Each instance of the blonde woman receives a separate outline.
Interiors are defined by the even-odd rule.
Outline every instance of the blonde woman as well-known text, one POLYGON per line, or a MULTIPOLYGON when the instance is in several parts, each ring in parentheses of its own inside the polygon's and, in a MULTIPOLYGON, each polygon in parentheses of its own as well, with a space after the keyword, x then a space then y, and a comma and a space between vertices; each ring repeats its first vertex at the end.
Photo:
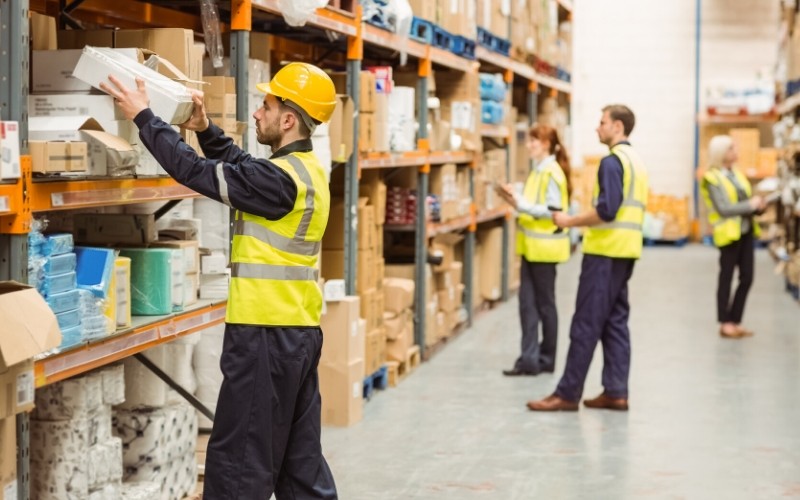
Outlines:
POLYGON ((709 169, 702 178, 701 193, 709 211, 708 218, 713 230, 713 242, 720 250, 720 267, 717 292, 717 312, 721 336, 725 338, 739 338, 751 336, 753 332, 741 326, 746 299, 753 280, 754 264, 754 240, 759 236, 759 227, 752 217, 764 210, 766 204, 762 197, 752 195, 752 187, 745 175, 733 167, 738 158, 736 145, 729 135, 719 135, 712 138, 709 145, 709 169), (735 293, 731 299, 733 274, 738 268, 739 282, 735 293))
POLYGON ((558 227, 553 221, 553 213, 569 209, 568 192, 569 159, 555 129, 545 125, 535 125, 528 130, 527 148, 534 165, 525 183, 522 196, 518 196, 510 184, 499 190, 500 195, 519 212, 517 220, 517 253, 522 256, 521 279, 519 294, 519 311, 522 330, 521 352, 513 367, 502 372, 507 376, 533 375, 554 371, 558 329, 558 317, 555 299, 556 264, 569 260, 571 251, 569 233, 558 227), (540 322, 542 333, 540 343, 539 330, 540 322))

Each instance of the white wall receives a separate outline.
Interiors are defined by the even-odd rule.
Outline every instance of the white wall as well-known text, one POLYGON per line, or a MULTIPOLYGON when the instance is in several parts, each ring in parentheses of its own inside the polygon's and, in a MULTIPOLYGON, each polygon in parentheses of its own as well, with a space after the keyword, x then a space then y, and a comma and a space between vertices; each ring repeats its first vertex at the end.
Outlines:
MULTIPOLYGON (((606 104, 619 102, 631 106, 638 121, 630 140, 646 161, 650 172, 651 188, 659 194, 691 195, 693 183, 696 0, 585 0, 576 3, 574 18, 574 93, 572 104, 574 163, 580 166, 584 155, 604 154, 607 149, 598 143, 594 129, 600 117, 600 109, 606 104)), ((703 0, 703 18, 701 52, 701 96, 707 82, 733 80, 753 81, 757 69, 771 65, 775 58, 777 43, 778 2, 766 0, 703 0)))

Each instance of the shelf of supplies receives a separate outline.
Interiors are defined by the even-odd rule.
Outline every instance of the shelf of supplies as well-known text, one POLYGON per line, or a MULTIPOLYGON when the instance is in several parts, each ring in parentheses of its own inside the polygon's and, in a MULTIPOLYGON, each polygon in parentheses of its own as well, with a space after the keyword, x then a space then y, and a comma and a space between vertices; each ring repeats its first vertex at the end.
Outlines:
POLYGON ((405 49, 408 54, 419 59, 427 57, 428 46, 422 43, 403 37, 401 37, 396 34, 370 24, 363 23, 362 35, 364 42, 380 47, 397 51, 405 49))
POLYGON ((384 232, 416 232, 416 224, 384 224, 384 232))
POLYGON ((37 388, 72 377, 125 358, 155 346, 223 322, 225 318, 226 302, 201 301, 186 311, 163 316, 134 317, 133 328, 121 330, 110 336, 99 341, 80 345, 35 361, 35 380, 37 388))
POLYGON ((515 74, 527 80, 535 80, 537 75, 533 67, 525 63, 511 59, 511 58, 490 50, 482 46, 476 47, 476 55, 479 60, 506 70, 510 70, 515 74))
POLYGON ((472 152, 462 151, 442 151, 440 152, 431 152, 428 157, 430 165, 438 165, 451 163, 458 164, 463 164, 472 163, 474 160, 474 155, 472 152))
POLYGON ((775 113, 766 113, 764 114, 751 115, 741 114, 700 114, 697 121, 701 124, 740 124, 763 123, 775 123, 778 119, 778 115, 775 113))
POLYGON ((480 132, 483 137, 498 138, 505 139, 510 136, 509 128, 503 125, 499 125, 481 124, 481 128, 480 132))
MULTIPOLYGON (((349 36, 355 36, 357 33, 356 20, 353 18, 336 11, 325 8, 319 8, 309 18, 306 24, 315 27, 340 33, 349 36)), ((252 0, 251 4, 253 8, 280 16, 282 15, 278 0, 252 0)))
POLYGON ((16 199, 19 192, 18 181, 3 181, 0 184, 0 215, 7 215, 12 213, 20 207, 13 206, 16 204, 12 200, 16 199))
POLYGON ((361 156, 359 160, 359 164, 362 169, 389 168, 423 166, 428 163, 428 156, 426 152, 422 151, 411 151, 413 152, 395 153, 368 153, 361 156))
POLYGON ((791 96, 777 105, 777 114, 786 114, 792 112, 797 109, 800 105, 800 93, 796 93, 791 96))
POLYGON ((472 222, 472 217, 469 215, 456 218, 443 223, 429 223, 427 229, 427 236, 430 238, 442 234, 450 233, 467 229, 472 222))
POLYGON ((483 212, 478 214, 476 218, 476 223, 483 223, 503 218, 507 216, 509 212, 507 207, 500 207, 483 212))
POLYGON ((196 192, 180 184, 170 177, 154 177, 150 178, 138 178, 91 180, 50 180, 38 179, 31 185, 31 204, 33 211, 61 210, 157 201, 199 196, 196 192))
POLYGON ((476 62, 462 57, 448 51, 434 47, 430 47, 430 57, 432 62, 449 68, 464 72, 470 72, 477 68, 476 62))
POLYGON ((552 77, 542 74, 537 72, 534 77, 533 80, 544 86, 549 88, 554 89, 563 93, 572 93, 572 87, 571 83, 552 77))

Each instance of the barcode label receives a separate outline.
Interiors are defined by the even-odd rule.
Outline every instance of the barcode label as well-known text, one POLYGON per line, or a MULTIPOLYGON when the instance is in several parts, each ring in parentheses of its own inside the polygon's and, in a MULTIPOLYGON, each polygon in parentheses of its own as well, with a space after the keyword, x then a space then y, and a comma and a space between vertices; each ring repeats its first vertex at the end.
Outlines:
POLYGON ((3 212, 10 211, 10 202, 8 197, 6 196, 0 196, 0 212, 3 212))
POLYGON ((4 487, 3 492, 3 500, 17 500, 18 496, 17 480, 16 479, 4 487))
POLYGON ((16 381, 17 405, 19 407, 31 404, 34 402, 34 394, 35 388, 33 371, 29 370, 19 374, 16 381))

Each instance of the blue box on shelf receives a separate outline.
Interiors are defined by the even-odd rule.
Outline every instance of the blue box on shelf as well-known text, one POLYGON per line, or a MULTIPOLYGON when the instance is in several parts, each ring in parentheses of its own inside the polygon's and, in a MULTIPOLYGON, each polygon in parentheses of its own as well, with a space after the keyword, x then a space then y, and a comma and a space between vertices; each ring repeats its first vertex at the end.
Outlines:
POLYGON ((57 275, 46 275, 40 284, 39 292, 44 296, 48 297, 53 294, 69 291, 77 287, 77 277, 75 272, 69 272, 57 275))
POLYGON ((62 254, 49 257, 45 260, 44 269, 45 274, 52 275, 61 274, 74 271, 76 270, 77 261, 76 254, 72 252, 62 254))
POLYGON ((80 327, 81 323, 81 317, 80 312, 77 308, 73 310, 67 311, 56 314, 58 324, 62 331, 68 329, 75 327, 80 327))
POLYGON ((75 251, 77 255, 77 283, 79 288, 90 290, 96 297, 103 298, 107 298, 114 268, 116 253, 113 249, 86 247, 76 247, 75 251))
POLYGON ((48 256, 58 255, 72 252, 74 248, 73 234, 69 233, 55 233, 53 234, 46 235, 46 240, 42 249, 42 254, 48 256))
POLYGON ((80 295, 78 289, 74 289, 68 291, 49 295, 46 300, 48 304, 55 314, 79 308, 80 302, 80 295))
POLYGON ((77 345, 78 345, 84 342, 83 335, 83 330, 80 325, 73 327, 64 329, 63 327, 61 330, 62 339, 58 349, 61 350, 77 345))

